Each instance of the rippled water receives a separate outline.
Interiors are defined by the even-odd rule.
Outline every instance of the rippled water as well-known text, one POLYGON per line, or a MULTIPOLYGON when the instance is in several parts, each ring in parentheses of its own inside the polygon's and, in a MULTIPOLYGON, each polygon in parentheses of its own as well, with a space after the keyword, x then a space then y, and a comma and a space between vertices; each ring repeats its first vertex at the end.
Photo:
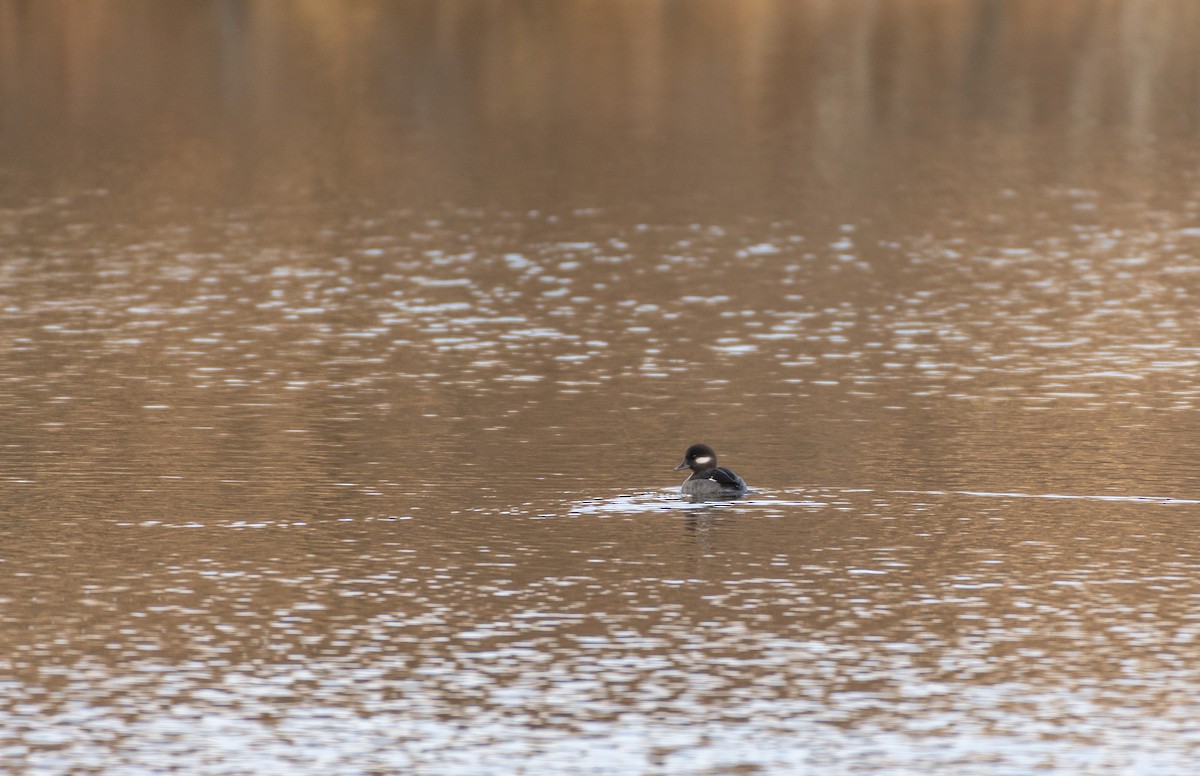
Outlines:
POLYGON ((1186 98, 1198 55, 1179 32, 1196 19, 1190 4, 1038 4, 571 4, 476 11, 471 4, 158 4, 135 23, 127 4, 0 3, 0 761, 7 772, 400 773, 1189 773, 1200 754, 1197 587, 1200 205, 1193 150, 1200 109, 1186 98), (754 489, 735 502, 694 503, 678 497, 680 453, 703 439, 754 489))

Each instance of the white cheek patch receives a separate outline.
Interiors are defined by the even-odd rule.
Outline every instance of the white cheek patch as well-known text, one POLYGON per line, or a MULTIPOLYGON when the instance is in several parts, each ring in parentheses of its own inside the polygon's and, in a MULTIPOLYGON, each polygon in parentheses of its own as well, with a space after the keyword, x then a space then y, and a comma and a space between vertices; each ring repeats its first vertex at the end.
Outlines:
POLYGON ((701 465, 705 465, 709 464, 713 459, 709 456, 704 456, 694 459, 694 463, 701 465))

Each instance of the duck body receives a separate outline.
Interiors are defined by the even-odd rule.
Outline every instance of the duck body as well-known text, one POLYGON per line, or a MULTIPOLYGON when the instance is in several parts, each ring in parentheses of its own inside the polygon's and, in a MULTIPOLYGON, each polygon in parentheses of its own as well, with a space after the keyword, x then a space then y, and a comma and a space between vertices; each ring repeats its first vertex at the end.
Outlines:
POLYGON ((694 444, 687 449, 683 462, 677 466, 675 470, 690 469, 692 473, 681 487, 681 493, 692 496, 711 497, 718 496, 729 497, 743 495, 749 491, 743 479, 729 469, 717 466, 717 456, 710 446, 702 444, 694 444))

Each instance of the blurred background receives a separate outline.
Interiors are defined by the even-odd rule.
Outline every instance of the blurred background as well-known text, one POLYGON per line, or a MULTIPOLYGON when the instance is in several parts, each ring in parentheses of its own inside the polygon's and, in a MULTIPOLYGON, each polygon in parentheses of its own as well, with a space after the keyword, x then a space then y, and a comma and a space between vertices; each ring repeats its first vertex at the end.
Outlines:
POLYGON ((1191 42, 1200 12, 1183 2, 802 2, 687 3, 665 2, 422 2, 329 4, 320 2, 76 3, 51 1, 3 4, 1 91, 6 191, 106 187, 121 198, 141 195, 148 206, 162 191, 188 202, 329 204, 329 199, 375 197, 388 204, 519 207, 633 207, 656 213, 781 214, 796 217, 817 206, 883 217, 904 192, 916 192, 943 206, 994 195, 1006 185, 1116 183, 1144 196, 1190 147, 1197 127, 1197 54, 1191 42))

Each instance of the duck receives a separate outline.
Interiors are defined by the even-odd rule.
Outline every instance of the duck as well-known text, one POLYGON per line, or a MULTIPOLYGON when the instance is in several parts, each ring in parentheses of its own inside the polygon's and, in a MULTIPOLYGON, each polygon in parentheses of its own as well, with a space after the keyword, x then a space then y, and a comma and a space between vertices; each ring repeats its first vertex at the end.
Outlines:
POLYGON ((748 488, 742 478, 729 469, 717 466, 717 457, 715 452, 709 445, 696 443, 686 449, 683 462, 675 467, 676 471, 690 469, 692 473, 682 485, 681 494, 706 497, 717 496, 739 496, 748 492, 748 488))

